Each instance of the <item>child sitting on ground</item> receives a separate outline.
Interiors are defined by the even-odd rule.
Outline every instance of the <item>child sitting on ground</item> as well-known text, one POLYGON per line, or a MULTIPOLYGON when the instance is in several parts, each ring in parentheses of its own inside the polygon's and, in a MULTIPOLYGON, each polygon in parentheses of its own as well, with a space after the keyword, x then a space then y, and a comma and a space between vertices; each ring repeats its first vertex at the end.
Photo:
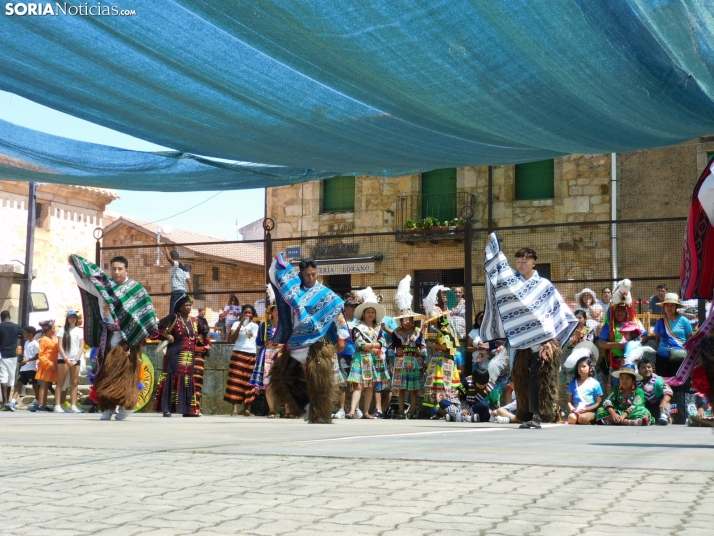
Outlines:
POLYGON ((494 417, 494 422, 499 424, 520 423, 516 416, 517 410, 517 401, 515 397, 515 391, 513 391, 513 384, 509 383, 507 387, 514 393, 514 397, 511 402, 492 411, 492 417, 494 417))
POLYGON ((651 425, 652 419, 650 412, 645 408, 645 396, 642 389, 636 387, 636 381, 641 381, 642 377, 637 371, 634 363, 624 362, 619 370, 613 372, 612 376, 619 379, 619 386, 612 389, 600 408, 596 411, 596 419, 599 424, 606 424, 640 426, 651 425))
POLYGON ((635 350, 642 347, 642 344, 640 340, 641 330, 635 322, 627 321, 623 325, 620 330, 624 339, 627 341, 624 349, 623 357, 625 361, 632 361, 632 355, 635 350))
POLYGON ((469 376, 463 379, 459 388, 462 405, 468 407, 475 418, 473 422, 488 422, 491 416, 491 411, 497 409, 500 405, 500 392, 496 389, 493 381, 491 381, 488 370, 482 369, 478 369, 469 376))
MULTIPOLYGON (((590 353, 581 356, 573 350, 575 364, 573 368, 573 378, 567 387, 569 413, 567 423, 572 424, 591 424, 595 419, 595 412, 602 402, 603 392, 599 382, 593 377, 594 369, 590 353)), ((565 364, 566 369, 570 363, 568 359, 565 364)))
POLYGON ((23 331, 24 345, 19 375, 9 407, 11 411, 15 411, 16 407, 16 402, 20 395, 23 385, 31 384, 36 399, 34 404, 33 411, 35 411, 40 407, 37 400, 38 392, 37 382, 35 378, 38 366, 39 343, 34 340, 37 330, 32 326, 26 326, 23 331))

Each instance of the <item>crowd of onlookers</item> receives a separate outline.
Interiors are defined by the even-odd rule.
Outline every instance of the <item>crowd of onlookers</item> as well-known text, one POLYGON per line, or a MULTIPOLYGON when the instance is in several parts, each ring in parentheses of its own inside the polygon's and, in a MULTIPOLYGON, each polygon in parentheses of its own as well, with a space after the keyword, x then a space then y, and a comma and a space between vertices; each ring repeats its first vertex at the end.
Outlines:
MULTIPOLYGON (((711 420, 711 407, 701 393, 690 392, 690 382, 671 387, 664 378, 675 377, 685 355, 684 344, 697 328, 696 303, 684 303, 662 283, 653 296, 643 304, 649 314, 632 315, 633 307, 613 307, 608 318, 612 289, 603 287, 599 296, 587 287, 575 295, 574 311, 579 323, 565 348, 562 366, 560 411, 563 421, 572 424, 667 424, 671 422, 708 424, 711 420)), ((515 353, 505 341, 483 342, 478 333, 483 314, 479 313, 471 330, 464 330, 465 307, 462 289, 457 287, 443 292, 439 299, 456 343, 451 359, 457 372, 452 383, 458 395, 447 402, 424 404, 429 363, 443 352, 433 340, 437 331, 432 325, 424 325, 423 351, 415 352, 414 370, 400 370, 395 384, 395 368, 405 334, 418 334, 416 318, 369 317, 374 328, 372 340, 364 341, 365 331, 354 331, 358 324, 365 324, 364 310, 360 318, 354 318, 359 302, 354 292, 346 294, 344 312, 354 338, 335 359, 335 379, 342 391, 334 418, 442 418, 455 421, 517 422, 517 402, 509 379, 515 353), (364 378, 365 372, 354 373, 353 359, 367 343, 375 356, 374 381, 364 378), (403 375, 411 372, 415 384, 400 383, 403 375)), ((35 393, 34 411, 79 412, 77 381, 86 364, 80 312, 68 311, 62 327, 55 327, 53 322, 43 323, 39 330, 31 326, 23 328, 10 321, 8 312, 3 310, 0 325, 1 362, 0 375, 4 408, 14 411, 24 388, 31 387, 35 393), (53 407, 47 404, 49 391, 54 393, 57 400, 53 407), (55 364, 45 356, 54 350, 59 356, 55 364), (25 342, 17 348, 18 336, 25 342)), ((247 366, 247 378, 238 402, 226 395, 233 405, 235 415, 241 403, 245 415, 264 413, 271 417, 282 413, 271 398, 268 375, 279 348, 269 340, 277 324, 277 311, 270 305, 261 316, 252 305, 241 306, 236 295, 231 295, 213 326, 209 326, 203 308, 197 314, 213 341, 229 341, 237 351, 254 357, 247 366)))

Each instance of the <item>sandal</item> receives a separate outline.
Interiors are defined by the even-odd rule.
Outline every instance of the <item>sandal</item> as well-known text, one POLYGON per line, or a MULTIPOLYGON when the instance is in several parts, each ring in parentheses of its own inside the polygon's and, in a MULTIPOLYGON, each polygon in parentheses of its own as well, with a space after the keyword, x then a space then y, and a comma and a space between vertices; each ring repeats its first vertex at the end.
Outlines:
POLYGON ((267 416, 267 418, 272 419, 274 419, 276 416, 275 412, 270 412, 267 416))
POLYGON ((345 419, 354 419, 354 413, 350 412, 345 415, 345 419))
POLYGON ((237 417, 238 415, 238 413, 237 412, 233 412, 232 414, 231 412, 231 417, 237 417))
POLYGON ((249 410, 245 410, 243 413, 244 417, 252 417, 253 415, 249 410))
POLYGON ((368 413, 364 413, 363 417, 361 418, 366 419, 373 419, 376 417, 374 417, 368 413))

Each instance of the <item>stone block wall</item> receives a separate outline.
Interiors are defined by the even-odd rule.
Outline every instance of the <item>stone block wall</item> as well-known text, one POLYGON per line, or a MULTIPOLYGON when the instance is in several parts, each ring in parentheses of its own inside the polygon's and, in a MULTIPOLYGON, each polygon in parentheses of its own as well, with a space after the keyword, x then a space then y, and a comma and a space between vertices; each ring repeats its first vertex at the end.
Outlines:
MULTIPOLYGON (((48 318, 54 318, 61 326, 64 322, 64 315, 68 309, 80 307, 80 296, 73 278, 69 272, 68 257, 72 252, 94 260, 95 242, 93 235, 94 228, 103 226, 103 214, 107 204, 117 197, 113 192, 89 188, 44 184, 38 186, 37 198, 42 208, 42 225, 37 227, 35 232, 34 259, 33 268, 38 272, 32 287, 34 291, 41 291, 47 294, 50 306, 48 318)), ((24 263, 27 226, 27 202, 28 184, 0 180, 0 261, 5 262, 16 259, 24 263)))
MULTIPOLYGON (((233 344, 223 343, 214 343, 211 348, 210 355, 205 361, 205 366, 202 396, 202 413, 208 415, 223 415, 230 414, 232 409, 231 405, 223 400, 224 396, 233 344)), ((162 359, 156 353, 156 344, 150 344, 145 347, 144 352, 151 361, 155 370, 155 377, 157 384, 162 368, 162 359)), ((152 412, 152 404, 147 404, 141 412, 152 412)), ((154 395, 156 391, 155 384, 154 395)))

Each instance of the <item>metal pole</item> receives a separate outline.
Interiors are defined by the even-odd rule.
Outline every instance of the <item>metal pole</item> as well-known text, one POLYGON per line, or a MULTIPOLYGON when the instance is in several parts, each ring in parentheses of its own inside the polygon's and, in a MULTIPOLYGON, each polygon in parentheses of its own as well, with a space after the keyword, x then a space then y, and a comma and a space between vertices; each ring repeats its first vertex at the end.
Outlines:
POLYGON ((264 261, 265 283, 270 284, 269 271, 273 259, 272 247, 272 241, 271 232, 274 228, 275 224, 271 218, 265 218, 263 223, 264 233, 264 261))
POLYGON ((27 206, 28 208, 28 214, 26 240, 25 267, 21 313, 20 324, 24 326, 29 325, 29 317, 31 310, 31 293, 32 273, 33 269, 32 265, 34 253, 34 241, 36 222, 36 211, 37 183, 30 181, 29 186, 27 206))
POLYGON ((491 234, 493 231, 493 166, 488 166, 488 194, 487 192, 488 199, 487 214, 488 234, 491 234))

